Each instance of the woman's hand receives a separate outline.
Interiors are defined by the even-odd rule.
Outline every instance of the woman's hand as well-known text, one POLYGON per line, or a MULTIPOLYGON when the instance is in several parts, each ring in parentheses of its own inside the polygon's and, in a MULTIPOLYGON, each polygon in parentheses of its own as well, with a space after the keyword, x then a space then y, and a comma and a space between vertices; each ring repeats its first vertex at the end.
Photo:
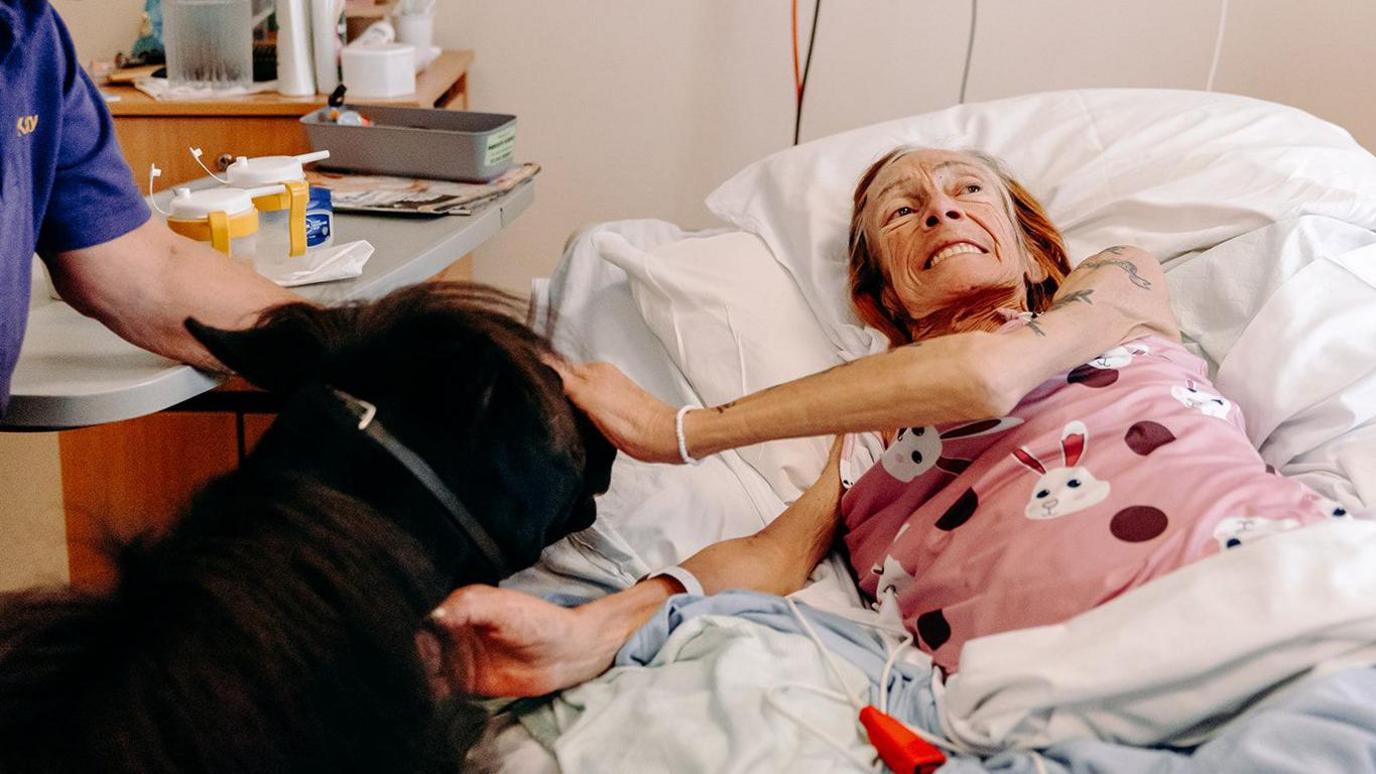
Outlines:
POLYGON ((675 425, 676 410, 642 389, 612 364, 600 362, 581 364, 551 358, 547 363, 561 375, 566 395, 585 412, 609 441, 624 453, 647 462, 678 463, 682 461, 678 447, 675 425))
POLYGON ((624 642, 668 597, 683 590, 677 582, 661 576, 576 608, 561 607, 525 593, 482 585, 465 586, 452 593, 432 613, 416 636, 417 647, 429 675, 432 693, 438 700, 455 693, 485 696, 538 696, 586 681, 605 671, 624 642))
POLYGON ((578 609, 561 607, 523 593, 487 586, 468 586, 455 591, 429 616, 428 627, 417 633, 417 644, 430 676, 432 694, 441 699, 453 693, 487 696, 537 696, 590 679, 605 670, 616 650, 598 649, 598 635, 578 613, 578 609))

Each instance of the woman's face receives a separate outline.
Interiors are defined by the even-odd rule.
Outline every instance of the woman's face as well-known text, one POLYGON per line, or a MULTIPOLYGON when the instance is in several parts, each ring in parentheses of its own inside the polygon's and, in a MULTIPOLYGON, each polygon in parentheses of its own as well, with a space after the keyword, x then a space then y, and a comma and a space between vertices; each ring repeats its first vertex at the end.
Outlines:
POLYGON ((973 292, 1006 288, 1021 300, 1024 274, 1033 269, 1013 217, 1011 199, 996 173, 976 158, 957 152, 937 150, 917 150, 899 157, 878 173, 871 185, 862 220, 867 238, 895 294, 913 319, 920 319, 968 299, 973 292))

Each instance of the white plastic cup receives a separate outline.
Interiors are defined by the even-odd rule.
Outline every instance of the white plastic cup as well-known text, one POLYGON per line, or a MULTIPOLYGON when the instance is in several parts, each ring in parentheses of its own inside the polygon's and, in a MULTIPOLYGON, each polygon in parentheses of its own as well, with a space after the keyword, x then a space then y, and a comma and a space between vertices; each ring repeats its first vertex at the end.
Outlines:
POLYGON ((418 57, 426 57, 432 45, 434 14, 425 14, 397 15, 393 16, 393 25, 395 29, 397 42, 411 45, 415 47, 418 57))

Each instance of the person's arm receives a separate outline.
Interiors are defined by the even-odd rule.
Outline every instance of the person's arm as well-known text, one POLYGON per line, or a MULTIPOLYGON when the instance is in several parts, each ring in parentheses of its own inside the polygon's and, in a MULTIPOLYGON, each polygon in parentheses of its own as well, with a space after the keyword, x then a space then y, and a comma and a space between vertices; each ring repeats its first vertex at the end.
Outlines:
MULTIPOLYGON (((562 608, 521 592, 479 585, 460 588, 441 603, 417 637, 417 645, 430 673, 432 690, 439 699, 454 693, 488 696, 537 696, 591 679, 606 670, 623 644, 671 595, 685 591, 676 580, 658 575, 630 588, 575 608, 562 608)), ((708 594, 735 587, 785 595, 800 588, 830 546, 837 524, 841 491, 839 472, 841 439, 837 438, 820 479, 758 534, 710 545, 680 564, 695 575, 708 594)))
MULTIPOLYGON (((1163 273, 1155 260, 1137 248, 1114 247, 1086 260, 1064 282, 1051 309, 1025 330, 1006 335, 977 331, 937 337, 864 358, 712 408, 688 412, 684 425, 689 454, 696 457, 769 440, 896 428, 1001 416, 1010 411, 1027 392, 1057 372, 1084 362, 1112 347, 1150 332, 1178 336, 1168 302, 1163 273)), ((647 394, 608 363, 560 364, 566 390, 619 448, 643 461, 680 462, 673 408, 647 394)))
POLYGON ((1109 248, 1081 262, 1061 285, 1049 310, 1024 328, 998 337, 989 344, 992 363, 1015 362, 1018 366, 1007 370, 1000 387, 1015 403, 1051 376, 1084 363, 1119 344, 1152 334, 1179 341, 1179 327, 1171 308, 1164 271, 1155 257, 1136 247, 1118 246, 1109 248))
POLYGON ((142 225, 118 237, 93 246, 45 256, 55 287, 62 298, 82 313, 99 320, 123 338, 139 346, 177 360, 212 370, 224 369, 186 330, 183 323, 189 316, 216 327, 234 329, 249 327, 264 308, 286 302, 300 302, 301 298, 258 275, 252 268, 235 262, 206 245, 174 234, 158 218, 150 218, 142 225))
POLYGON ((819 479, 782 513, 757 533, 708 546, 681 563, 682 567, 692 572, 708 595, 733 588, 747 589, 780 595, 785 595, 801 589, 812 571, 822 559, 833 542, 839 520, 842 490, 839 469, 844 436, 838 436, 833 443, 828 460, 819 479))

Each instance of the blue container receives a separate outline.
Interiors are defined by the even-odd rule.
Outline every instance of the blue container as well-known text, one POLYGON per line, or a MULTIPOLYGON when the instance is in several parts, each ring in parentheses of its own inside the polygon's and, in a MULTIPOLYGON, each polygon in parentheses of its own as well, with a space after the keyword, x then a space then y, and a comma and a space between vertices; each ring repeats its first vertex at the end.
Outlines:
POLYGON ((307 249, 329 246, 332 242, 333 228, 332 194, 327 188, 311 186, 309 190, 309 195, 305 219, 306 239, 307 249))

